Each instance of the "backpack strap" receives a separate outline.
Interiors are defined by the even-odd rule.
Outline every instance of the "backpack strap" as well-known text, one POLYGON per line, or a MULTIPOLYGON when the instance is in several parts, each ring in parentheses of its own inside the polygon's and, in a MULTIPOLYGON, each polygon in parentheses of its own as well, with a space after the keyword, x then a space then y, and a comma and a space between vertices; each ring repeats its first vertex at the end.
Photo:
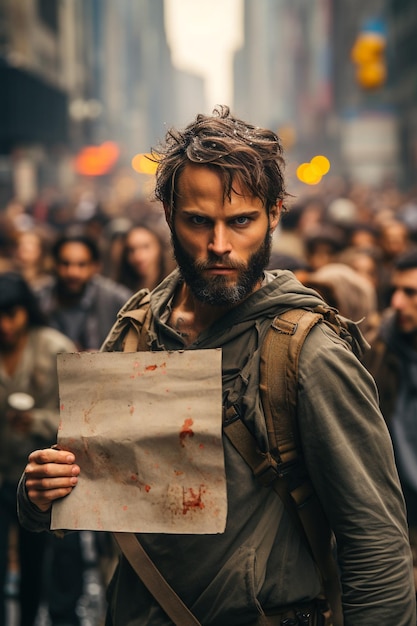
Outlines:
MULTIPOLYGON (((114 539, 130 565, 147 589, 176 626, 201 626, 201 624, 182 601, 150 558, 135 533, 112 532, 114 539)), ((152 315, 150 304, 150 294, 141 299, 140 308, 129 310, 123 313, 123 319, 128 319, 128 327, 124 338, 123 347, 123 352, 149 351, 149 347, 147 342, 148 332, 150 326, 152 315)))
POLYGON ((168 616, 176 626, 201 626, 200 622, 196 618, 182 601, 169 584, 144 549, 136 535, 132 533, 113 532, 113 535, 119 547, 124 554, 129 563, 140 579, 168 616))
POLYGON ((264 410, 271 454, 275 456, 282 463, 289 463, 296 458, 299 447, 296 414, 298 375, 298 362, 302 346, 311 328, 323 319, 321 314, 301 309, 292 309, 275 318, 264 340, 261 353, 260 372, 260 392, 264 410))
POLYGON ((225 434, 251 468, 255 476, 265 485, 269 485, 278 493, 287 511, 308 547, 320 573, 325 596, 329 600, 333 614, 333 623, 338 626, 343 624, 340 585, 337 566, 332 551, 332 531, 310 480, 303 462, 298 433, 296 410, 297 406, 298 368, 299 356, 304 342, 309 332, 317 323, 326 322, 321 312, 315 312, 302 309, 292 309, 274 319, 262 345, 260 365, 260 393, 265 416, 269 445, 269 452, 261 452, 254 437, 231 406, 226 413, 225 434))

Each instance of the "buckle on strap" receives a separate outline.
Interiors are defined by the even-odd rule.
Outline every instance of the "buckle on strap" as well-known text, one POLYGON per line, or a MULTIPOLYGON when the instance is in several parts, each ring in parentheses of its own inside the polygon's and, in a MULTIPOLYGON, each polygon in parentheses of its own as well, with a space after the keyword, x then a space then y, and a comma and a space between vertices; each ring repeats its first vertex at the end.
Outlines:
POLYGON ((263 459, 253 470, 255 476, 263 486, 268 486, 276 480, 277 476, 282 475, 279 468, 279 464, 277 462, 269 452, 265 453, 262 453, 263 459))

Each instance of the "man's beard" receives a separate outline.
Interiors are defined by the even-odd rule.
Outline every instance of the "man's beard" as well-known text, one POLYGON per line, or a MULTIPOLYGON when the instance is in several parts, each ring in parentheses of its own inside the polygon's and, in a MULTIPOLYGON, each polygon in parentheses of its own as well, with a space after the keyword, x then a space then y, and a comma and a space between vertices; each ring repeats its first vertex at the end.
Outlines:
POLYGON ((247 264, 243 263, 232 263, 228 260, 210 253, 207 261, 196 261, 184 250, 177 237, 176 232, 172 231, 172 243, 176 260, 183 279, 194 295, 201 302, 215 306, 237 305, 252 293, 256 285, 262 278, 264 270, 268 264, 271 252, 272 234, 268 231, 263 242, 256 252, 251 255, 247 264), (222 267, 232 268, 238 270, 235 284, 229 285, 227 277, 219 275, 205 278, 203 271, 210 268, 216 263, 221 263, 222 267))

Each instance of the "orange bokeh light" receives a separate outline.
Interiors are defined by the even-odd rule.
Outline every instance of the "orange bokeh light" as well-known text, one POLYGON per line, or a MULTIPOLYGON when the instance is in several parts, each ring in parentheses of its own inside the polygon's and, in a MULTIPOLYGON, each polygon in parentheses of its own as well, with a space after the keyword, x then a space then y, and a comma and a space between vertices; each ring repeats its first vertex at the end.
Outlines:
POLYGON ((86 176, 99 176, 109 173, 119 158, 120 152, 119 146, 115 142, 107 141, 98 146, 86 146, 77 154, 74 160, 74 166, 77 173, 86 176))

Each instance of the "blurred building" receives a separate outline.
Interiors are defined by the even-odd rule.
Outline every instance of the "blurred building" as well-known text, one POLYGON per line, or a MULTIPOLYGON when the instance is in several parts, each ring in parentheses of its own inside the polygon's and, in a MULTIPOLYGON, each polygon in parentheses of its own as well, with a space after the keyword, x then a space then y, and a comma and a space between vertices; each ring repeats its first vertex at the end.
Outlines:
POLYGON ((410 182, 416 166, 416 127, 417 41, 416 37, 417 3, 413 0, 349 0, 348 6, 345 0, 245 0, 244 45, 235 57, 235 111, 244 117, 277 130, 296 162, 309 161, 314 154, 323 153, 330 157, 333 173, 339 173, 353 180, 379 185, 389 179, 399 182, 404 177, 410 182), (361 49, 359 57, 371 57, 372 64, 355 63, 353 52, 356 42, 366 34, 369 40, 361 49), (373 40, 379 37, 382 43, 379 52, 373 40))
POLYGON ((30 202, 40 189, 49 185, 65 190, 73 187, 77 173, 73 168, 74 157, 89 146, 99 150, 90 153, 90 158, 99 157, 102 144, 110 142, 118 150, 117 166, 129 168, 132 157, 139 152, 148 152, 165 134, 168 127, 177 124, 191 104, 203 103, 203 80, 174 69, 164 27, 164 0, 39 0, 0 0, 0 82, 2 91, 0 101, 0 203, 4 203, 14 195, 24 202, 30 202))
MULTIPOLYGON (((0 112, 0 194, 7 197, 16 187, 22 200, 29 200, 35 192, 38 173, 47 162, 46 153, 58 151, 68 141, 69 133, 68 117, 69 79, 64 51, 65 31, 65 22, 61 4, 47 0, 24 0, 13 3, 0 0, 0 81, 1 87, 0 112)), ((70 9, 72 14, 76 11, 78 3, 74 2, 70 9)))
POLYGON ((390 93, 391 101, 398 113, 401 172, 401 183, 406 186, 415 186, 417 167, 417 34, 417 3, 413 0, 389 0, 387 12, 390 26, 390 54, 388 60, 388 68, 390 79, 390 93))
POLYGON ((236 54, 235 67, 235 109, 238 114, 258 124, 273 128, 283 136, 285 144, 302 158, 310 154, 309 158, 332 141, 332 92, 329 41, 330 15, 330 0, 261 0, 255 3, 250 0, 244 0, 244 47, 236 54))

